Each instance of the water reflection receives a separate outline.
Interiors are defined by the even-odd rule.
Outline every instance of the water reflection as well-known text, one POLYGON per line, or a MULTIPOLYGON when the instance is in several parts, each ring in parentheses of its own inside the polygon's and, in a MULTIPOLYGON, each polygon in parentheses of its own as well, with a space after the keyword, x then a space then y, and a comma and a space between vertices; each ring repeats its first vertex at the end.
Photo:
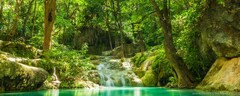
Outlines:
POLYGON ((141 96, 141 92, 139 88, 136 88, 135 92, 134 90, 134 96, 141 96))
POLYGON ((52 96, 59 96, 59 89, 53 89, 52 92, 52 96))
POLYGON ((189 90, 171 89, 164 88, 150 87, 109 87, 104 87, 106 88, 92 89, 58 89, 46 90, 38 91, 26 92, 8 93, 0 93, 0 96, 238 96, 239 94, 240 93, 221 92, 209 92, 193 90, 189 90))

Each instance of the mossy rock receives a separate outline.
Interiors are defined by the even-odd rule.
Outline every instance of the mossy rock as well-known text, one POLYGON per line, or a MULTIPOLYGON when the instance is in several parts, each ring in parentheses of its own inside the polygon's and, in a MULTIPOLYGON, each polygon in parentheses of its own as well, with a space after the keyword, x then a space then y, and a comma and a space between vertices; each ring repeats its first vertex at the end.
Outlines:
POLYGON ((148 70, 148 72, 147 70, 145 74, 141 79, 144 86, 152 87, 157 85, 157 75, 156 77, 153 71, 154 70, 148 70))
MULTIPOLYGON (((48 76, 48 72, 47 72, 44 70, 43 69, 30 66, 25 65, 20 63, 9 60, 10 57, 8 55, 4 54, 0 54, 0 82, 2 82, 1 85, 5 91, 20 91, 33 90, 38 88, 41 86, 48 76)), ((11 58, 13 58, 12 56, 11 58)))
POLYGON ((211 68, 205 77, 200 84, 196 87, 197 89, 206 90, 215 90, 220 91, 218 90, 225 91, 239 91, 240 89, 240 65, 239 67, 240 61, 240 57, 236 58, 229 59, 221 57, 222 58, 218 58, 212 66, 211 68))
POLYGON ((133 72, 140 78, 141 78, 145 75, 145 71, 143 71, 139 69, 133 69, 133 72))
POLYGON ((16 56, 23 57, 32 58, 36 58, 39 52, 39 50, 32 46, 24 44, 25 43, 17 42, 1 41, 0 44, 0 50, 6 52, 10 53, 16 56))
POLYGON ((240 35, 239 33, 240 29, 239 25, 240 21, 239 15, 240 17, 239 2, 240 1, 232 0, 222 0, 224 1, 223 3, 225 4, 217 4, 215 1, 216 4, 212 4, 206 9, 202 12, 201 20, 198 21, 200 21, 197 28, 201 34, 201 43, 200 45, 202 53, 206 54, 208 56, 211 52, 212 51, 219 57, 224 57, 228 58, 239 57, 240 55, 240 41, 239 39, 240 35), (231 10, 231 12, 228 11, 231 10))

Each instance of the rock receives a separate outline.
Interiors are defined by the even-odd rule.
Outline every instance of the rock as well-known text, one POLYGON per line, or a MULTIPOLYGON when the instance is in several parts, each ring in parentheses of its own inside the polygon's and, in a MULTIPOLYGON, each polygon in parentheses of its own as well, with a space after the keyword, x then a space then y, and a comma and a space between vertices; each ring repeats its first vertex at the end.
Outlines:
POLYGON ((90 81, 85 81, 79 80, 81 81, 77 81, 77 84, 83 86, 83 88, 87 88, 92 89, 101 87, 99 85, 90 81))
POLYGON ((87 72, 88 74, 86 76, 86 80, 87 78, 86 82, 88 80, 94 83, 99 84, 100 80, 98 72, 95 70, 91 70, 93 71, 87 72))
POLYGON ((41 51, 32 46, 24 44, 25 43, 17 42, 1 41, 0 42, 0 50, 6 52, 10 53, 17 56, 21 57, 36 58, 39 53, 40 55, 41 51))
POLYGON ((133 71, 139 78, 143 77, 145 75, 145 71, 143 71, 137 68, 134 68, 133 71))
POLYGON ((240 57, 236 58, 229 59, 221 57, 222 58, 218 58, 212 66, 211 68, 205 77, 200 84, 196 87, 197 89, 208 90, 213 90, 236 91, 240 91, 240 57))
POLYGON ((152 65, 152 64, 156 58, 156 56, 153 56, 149 57, 142 63, 140 67, 142 71, 148 71, 146 70, 151 69, 152 65))
MULTIPOLYGON (((81 49, 84 43, 87 43, 88 45, 88 53, 97 55, 101 55, 102 52, 111 49, 108 42, 109 42, 109 35, 113 40, 111 41, 114 41, 114 35, 111 31, 111 33, 109 33, 101 29, 100 27, 96 26, 88 27, 90 26, 82 26, 82 27, 78 29, 81 31, 71 34, 69 37, 69 34, 63 34, 67 39, 68 37, 68 41, 65 41, 62 43, 66 44, 68 43, 73 46, 73 47, 77 49, 81 49)), ((115 44, 115 42, 113 42, 111 43, 115 44)))
MULTIPOLYGON (((138 52, 140 52, 140 50, 137 46, 139 45, 133 44, 124 44, 124 56, 128 58, 133 56, 138 52)), ((122 58, 122 52, 123 54, 121 47, 122 46, 119 46, 115 48, 109 53, 108 51, 108 54, 110 54, 116 58, 122 58)))
POLYGON ((47 78, 48 76, 48 72, 47 72, 43 69, 29 66, 25 65, 24 64, 12 61, 13 57, 10 56, 7 54, 0 54, 0 82, 2 82, 1 85, 5 91, 20 91, 31 90, 39 88, 47 78), (9 59, 10 57, 12 58, 10 59, 9 59))
POLYGON ((132 76, 130 75, 132 77, 128 77, 131 85, 133 87, 139 87, 143 86, 143 84, 140 78, 134 74, 132 76))
POLYGON ((223 4, 219 4, 215 3, 208 6, 210 7, 204 11, 198 26, 199 30, 201 33, 201 49, 203 53, 209 54, 209 50, 212 50, 219 57, 224 57, 231 58, 240 56, 240 26, 239 28, 240 20, 240 11, 239 2, 237 2, 233 0, 226 0, 224 1, 225 7, 223 4))
POLYGON ((157 80, 157 75, 156 77, 153 71, 154 70, 148 70, 148 72, 147 70, 145 74, 141 79, 141 80, 144 86, 145 86, 151 87, 152 85, 152 87, 157 85, 158 81, 157 80))

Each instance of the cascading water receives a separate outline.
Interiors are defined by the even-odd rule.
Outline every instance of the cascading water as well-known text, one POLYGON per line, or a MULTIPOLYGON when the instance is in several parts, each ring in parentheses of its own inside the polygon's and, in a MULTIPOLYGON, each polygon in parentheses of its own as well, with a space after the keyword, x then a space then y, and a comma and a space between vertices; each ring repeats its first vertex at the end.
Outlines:
POLYGON ((52 75, 53 80, 53 82, 52 80, 53 85, 58 87, 60 85, 61 81, 60 82, 56 74, 56 68, 54 66, 53 77, 52 75))
POLYGON ((131 67, 132 67, 129 59, 126 59, 125 62, 121 62, 121 60, 119 59, 111 59, 111 57, 105 57, 97 67, 98 72, 100 79, 100 85, 103 86, 112 87, 119 86, 117 87, 123 86, 121 87, 127 86, 131 86, 131 81, 135 81, 133 80, 131 80, 137 76, 132 72, 131 67))
POLYGON ((126 82, 124 76, 122 74, 121 79, 122 85, 123 87, 126 86, 126 82))
POLYGON ((114 83, 112 79, 111 78, 111 73, 110 75, 106 75, 107 78, 105 86, 106 85, 108 87, 114 86, 114 83))

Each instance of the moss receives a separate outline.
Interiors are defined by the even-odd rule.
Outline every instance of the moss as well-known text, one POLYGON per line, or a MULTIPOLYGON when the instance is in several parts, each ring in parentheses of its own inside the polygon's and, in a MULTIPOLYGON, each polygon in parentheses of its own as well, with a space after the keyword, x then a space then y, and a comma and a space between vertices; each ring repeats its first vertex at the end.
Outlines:
POLYGON ((141 78, 145 75, 145 71, 143 71, 137 68, 136 68, 132 70, 134 71, 134 73, 140 78, 141 78))
POLYGON ((157 77, 153 72, 152 70, 148 70, 145 74, 141 79, 144 86, 149 86, 150 87, 158 85, 157 84, 157 77))
POLYGON ((0 82, 4 82, 0 85, 4 87, 4 90, 9 91, 20 91, 36 89, 36 88, 40 87, 41 84, 42 86, 43 80, 44 82, 48 74, 46 71, 40 68, 33 67, 18 63, 18 62, 9 61, 8 58, 15 58, 8 54, 2 54, 4 53, 0 54, 0 61, 1 59, 0 66, 0 82))
POLYGON ((0 48, 1 50, 12 54, 16 56, 23 57, 32 58, 36 58, 38 53, 37 49, 36 48, 29 45, 23 44, 25 43, 15 42, 11 42, 3 41, 3 42, 0 48))
POLYGON ((4 87, 0 87, 0 93, 5 91, 4 87))
POLYGON ((131 58, 131 62, 133 62, 133 63, 136 67, 140 67, 143 62, 147 59, 147 57, 146 53, 142 54, 143 53, 138 53, 133 57, 131 58))

